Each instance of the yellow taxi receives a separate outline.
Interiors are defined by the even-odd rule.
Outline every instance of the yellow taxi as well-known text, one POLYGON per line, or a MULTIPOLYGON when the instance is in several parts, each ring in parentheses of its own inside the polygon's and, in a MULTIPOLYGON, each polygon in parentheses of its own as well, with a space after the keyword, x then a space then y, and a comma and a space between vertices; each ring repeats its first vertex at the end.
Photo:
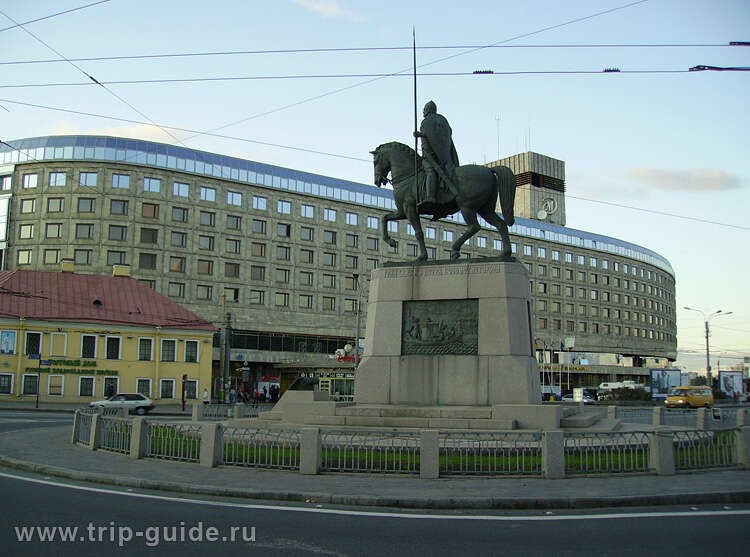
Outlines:
POLYGON ((681 386, 674 387, 666 399, 665 404, 668 408, 681 407, 685 408, 692 407, 711 407, 714 403, 714 398, 711 389, 706 386, 681 386))

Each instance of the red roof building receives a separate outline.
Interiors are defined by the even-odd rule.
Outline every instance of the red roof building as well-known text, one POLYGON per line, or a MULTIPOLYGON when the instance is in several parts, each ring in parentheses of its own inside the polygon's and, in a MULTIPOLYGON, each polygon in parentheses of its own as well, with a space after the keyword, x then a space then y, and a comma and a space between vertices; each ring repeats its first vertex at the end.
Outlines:
POLYGON ((115 393, 138 393, 161 402, 180 402, 182 398, 196 400, 212 390, 213 335, 216 326, 129 276, 128 268, 116 266, 111 276, 28 270, 0 271, 0 400, 22 400, 32 397, 47 402, 71 402, 85 404, 115 393))
POLYGON ((32 319, 55 321, 161 327, 176 329, 184 329, 214 331, 216 326, 136 280, 126 276, 109 276, 77 274, 72 272, 54 272, 27 270, 0 271, 0 317, 32 319))

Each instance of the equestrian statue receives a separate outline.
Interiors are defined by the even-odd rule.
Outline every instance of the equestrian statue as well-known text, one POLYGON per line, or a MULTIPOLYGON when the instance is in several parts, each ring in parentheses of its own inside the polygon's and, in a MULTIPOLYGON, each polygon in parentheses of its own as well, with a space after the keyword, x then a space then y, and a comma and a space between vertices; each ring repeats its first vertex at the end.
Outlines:
POLYGON ((511 245, 507 228, 514 224, 515 176, 506 166, 487 167, 473 164, 460 166, 447 119, 438 113, 434 101, 429 101, 424 108, 424 117, 419 130, 413 133, 422 141, 422 154, 421 158, 411 147, 399 142, 388 142, 371 151, 374 157, 374 180, 378 188, 391 182, 397 210, 386 214, 382 219, 383 240, 395 248, 398 244, 388 233, 388 221, 407 219, 413 228, 419 247, 418 262, 428 260, 427 252, 419 215, 432 215, 432 220, 437 220, 460 211, 467 225, 466 231, 452 244, 450 258, 459 259, 461 246, 481 229, 478 220, 478 215, 498 229, 502 239, 502 257, 511 259, 511 245), (499 198, 502 216, 494 212, 499 198))

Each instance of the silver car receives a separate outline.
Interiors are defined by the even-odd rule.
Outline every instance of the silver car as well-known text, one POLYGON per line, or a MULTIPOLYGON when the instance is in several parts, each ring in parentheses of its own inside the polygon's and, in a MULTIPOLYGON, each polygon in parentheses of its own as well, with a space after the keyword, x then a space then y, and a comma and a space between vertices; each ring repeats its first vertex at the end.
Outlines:
POLYGON ((145 415, 155 407, 154 402, 149 398, 139 393, 119 393, 107 399, 91 402, 90 406, 94 407, 111 408, 126 408, 130 413, 134 413, 140 415, 145 415))

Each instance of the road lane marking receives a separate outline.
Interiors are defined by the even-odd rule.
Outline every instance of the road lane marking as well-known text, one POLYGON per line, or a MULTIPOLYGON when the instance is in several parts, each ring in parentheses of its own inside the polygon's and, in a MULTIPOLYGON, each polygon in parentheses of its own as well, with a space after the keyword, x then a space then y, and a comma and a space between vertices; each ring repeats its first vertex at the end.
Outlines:
POLYGON ((691 511, 684 512, 675 511, 632 513, 608 513, 573 515, 512 516, 419 514, 331 509, 237 503, 196 499, 140 493, 131 493, 109 489, 72 485, 0 472, 0 477, 40 484, 96 493, 182 503, 229 508, 310 513, 387 518, 429 519, 438 520, 475 520, 517 522, 579 520, 604 520, 628 518, 663 518, 672 517, 679 518, 699 516, 733 516, 750 515, 750 509, 744 510, 691 511))

